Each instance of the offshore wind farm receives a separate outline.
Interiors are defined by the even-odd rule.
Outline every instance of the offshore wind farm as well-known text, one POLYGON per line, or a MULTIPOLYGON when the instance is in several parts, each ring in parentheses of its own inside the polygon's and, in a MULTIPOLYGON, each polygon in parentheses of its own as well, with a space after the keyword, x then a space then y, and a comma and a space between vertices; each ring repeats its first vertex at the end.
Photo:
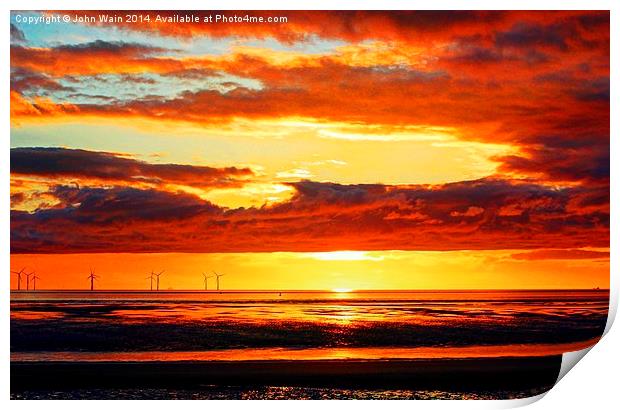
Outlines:
MULTIPOLYGON (((41 279, 41 277, 36 275, 36 270, 26 274, 26 267, 23 267, 20 271, 11 270, 11 273, 17 275, 16 288, 11 291, 22 291, 22 275, 24 275, 26 279, 26 292, 32 291, 36 291, 36 281, 41 279)), ((146 278, 149 282, 149 291, 160 292, 160 277, 165 271, 164 269, 157 273, 152 269, 150 273, 146 278)), ((220 291, 220 277, 226 275, 214 272, 212 276, 202 272, 204 291, 208 291, 208 279, 215 278, 216 280, 216 286, 215 291, 220 291)), ((89 274, 87 277, 88 283, 88 287, 91 292, 96 290, 95 287, 95 283, 100 282, 101 276, 95 274, 95 268, 90 268, 89 274)), ((142 289, 124 289, 124 291, 130 290, 137 291, 142 289)), ((107 289, 103 288, 104 291, 110 291, 113 289, 107 289)), ((81 289, 66 289, 76 291, 81 289)), ((46 289, 48 290, 57 290, 59 289, 46 289)), ((186 290, 195 290, 193 289, 183 289, 186 290)), ((172 291, 172 288, 167 289, 172 291)))

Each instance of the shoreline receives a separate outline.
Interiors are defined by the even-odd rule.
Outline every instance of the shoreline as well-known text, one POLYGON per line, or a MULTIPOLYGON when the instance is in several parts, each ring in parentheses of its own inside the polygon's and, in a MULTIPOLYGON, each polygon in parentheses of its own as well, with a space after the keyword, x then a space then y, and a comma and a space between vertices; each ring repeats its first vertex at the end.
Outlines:
POLYGON ((560 355, 566 352, 581 350, 597 344, 599 337, 585 341, 564 343, 534 344, 485 345, 441 347, 428 346, 416 347, 331 347, 289 348, 277 347, 205 350, 199 351, 123 351, 116 352, 60 351, 35 351, 11 352, 10 357, 12 362, 78 362, 82 363, 109 362, 200 362, 223 361, 235 362, 252 361, 278 361, 359 360, 423 360, 512 358, 521 357, 538 357, 560 355))

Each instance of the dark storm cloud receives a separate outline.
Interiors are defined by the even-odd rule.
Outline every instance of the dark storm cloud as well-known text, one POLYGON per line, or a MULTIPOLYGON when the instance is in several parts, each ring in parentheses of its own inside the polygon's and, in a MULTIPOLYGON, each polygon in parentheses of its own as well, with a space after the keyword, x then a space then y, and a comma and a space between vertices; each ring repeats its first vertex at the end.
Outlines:
POLYGON ((99 179, 118 184, 126 184, 142 182, 154 184, 179 184, 200 187, 215 187, 239 185, 252 176, 253 172, 249 169, 232 167, 224 168, 216 168, 204 166, 173 164, 155 164, 149 163, 113 153, 89 151, 77 149, 30 147, 28 148, 11 148, 11 173, 19 175, 33 175, 50 178, 56 178, 60 177, 80 179, 99 179))
POLYGON ((102 188, 52 187, 48 194, 57 199, 57 204, 31 212, 13 211, 11 215, 12 252, 22 253, 111 252, 224 252, 382 250, 531 249, 552 245, 559 248, 578 248, 588 246, 607 246, 609 239, 609 210, 606 204, 595 205, 596 190, 585 188, 560 189, 516 181, 484 179, 480 180, 432 186, 345 185, 307 181, 292 183, 296 193, 289 201, 258 208, 224 209, 192 195, 126 187, 102 188), (589 200, 590 206, 581 203, 589 200))

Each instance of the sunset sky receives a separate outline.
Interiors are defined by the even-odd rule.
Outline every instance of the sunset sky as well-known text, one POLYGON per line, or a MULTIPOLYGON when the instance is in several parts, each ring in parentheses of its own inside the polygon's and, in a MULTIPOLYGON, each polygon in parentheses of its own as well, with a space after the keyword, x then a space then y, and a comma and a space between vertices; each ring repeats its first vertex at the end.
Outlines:
MULTIPOLYGON (((148 12, 151 23, 86 24, 80 23, 27 24, 24 19, 54 13, 12 12, 11 21, 11 269, 37 270, 39 289, 87 288, 89 267, 95 268, 101 289, 148 289, 147 272, 164 270, 162 289, 202 289, 202 272, 222 271, 223 289, 392 289, 607 288, 609 284, 609 12, 296 12, 249 12, 259 16, 286 16, 286 23, 156 23, 155 17, 187 12, 148 12)), ((125 15, 129 12, 66 12, 70 15, 125 15)), ((190 12, 201 18, 217 12, 190 12)), ((229 16, 248 12, 219 12, 229 16)))

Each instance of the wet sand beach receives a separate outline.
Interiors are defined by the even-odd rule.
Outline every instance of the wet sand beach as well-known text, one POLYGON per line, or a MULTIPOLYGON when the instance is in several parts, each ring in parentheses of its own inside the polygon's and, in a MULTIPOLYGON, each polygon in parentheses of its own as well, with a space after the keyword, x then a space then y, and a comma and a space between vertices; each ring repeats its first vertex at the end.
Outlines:
POLYGON ((551 387, 556 380, 561 363, 561 356, 533 358, 447 359, 390 360, 251 361, 167 362, 11 362, 11 393, 16 394, 30 390, 53 390, 57 391, 92 388, 119 389, 179 388, 188 389, 211 385, 228 386, 272 386, 359 389, 389 389, 466 391, 505 390, 524 390, 551 387))
POLYGON ((333 293, 329 292, 58 292, 11 293, 11 397, 15 399, 76 398, 197 398, 208 399, 255 398, 306 398, 499 399, 528 397, 550 389, 558 376, 562 352, 582 349, 593 344, 602 333, 607 317, 608 291, 469 291, 431 292, 417 291, 333 293))

